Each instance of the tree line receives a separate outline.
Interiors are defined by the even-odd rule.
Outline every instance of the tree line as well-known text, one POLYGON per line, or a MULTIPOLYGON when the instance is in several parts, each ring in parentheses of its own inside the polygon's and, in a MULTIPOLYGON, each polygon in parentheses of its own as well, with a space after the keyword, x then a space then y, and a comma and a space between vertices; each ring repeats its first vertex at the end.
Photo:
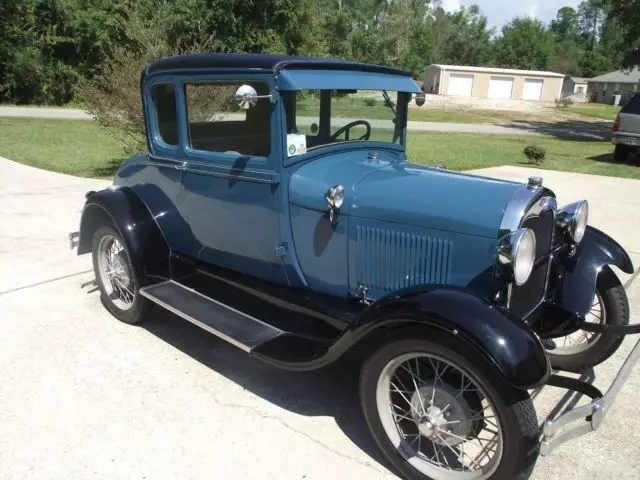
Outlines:
POLYGON ((499 30, 492 28, 478 6, 463 7, 453 12, 446 12, 437 0, 12 0, 0 1, 0 102, 64 104, 77 98, 84 85, 100 77, 108 89, 110 69, 130 61, 137 66, 159 57, 191 51, 212 51, 259 52, 330 57, 396 66, 410 71, 415 78, 420 79, 426 65, 434 63, 546 70, 580 76, 593 76, 640 63, 640 0, 585 0, 577 8, 563 7, 557 12, 557 18, 547 25, 536 19, 525 17, 515 18, 499 30))

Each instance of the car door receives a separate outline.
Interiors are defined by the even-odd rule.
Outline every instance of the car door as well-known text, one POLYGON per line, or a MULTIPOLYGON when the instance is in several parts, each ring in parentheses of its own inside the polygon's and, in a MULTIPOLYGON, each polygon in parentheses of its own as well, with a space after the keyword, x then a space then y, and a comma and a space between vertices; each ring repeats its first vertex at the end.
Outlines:
POLYGON ((271 91, 270 79, 267 75, 248 78, 221 78, 213 82, 209 75, 206 80, 193 77, 183 79, 179 93, 182 105, 184 149, 186 161, 182 182, 183 191, 178 201, 179 208, 198 244, 198 251, 193 253, 199 260, 275 282, 285 283, 282 261, 275 255, 279 241, 278 162, 273 160, 280 154, 278 143, 272 139, 278 138, 279 126, 277 122, 275 105, 267 99, 260 99, 256 105, 247 110, 240 109, 235 102, 235 91, 243 84, 250 84, 263 96, 271 91))

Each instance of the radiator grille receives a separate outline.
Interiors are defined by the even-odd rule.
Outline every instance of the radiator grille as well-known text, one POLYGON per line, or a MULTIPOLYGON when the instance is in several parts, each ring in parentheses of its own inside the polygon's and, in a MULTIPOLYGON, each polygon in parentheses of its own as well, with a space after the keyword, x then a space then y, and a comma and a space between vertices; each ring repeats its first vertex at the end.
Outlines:
POLYGON ((555 224, 555 213, 551 209, 538 216, 529 218, 523 222, 522 226, 533 230, 536 235, 536 264, 529 279, 524 285, 520 286, 513 285, 511 293, 509 308, 516 314, 522 317, 526 317, 530 312, 536 308, 545 295, 547 282, 548 267, 550 259, 548 258, 551 248, 552 240, 555 224))
POLYGON ((450 282, 451 263, 453 248, 452 241, 384 229, 361 226, 357 226, 357 280, 359 284, 363 284, 370 288, 391 291, 418 284, 446 284, 450 282))

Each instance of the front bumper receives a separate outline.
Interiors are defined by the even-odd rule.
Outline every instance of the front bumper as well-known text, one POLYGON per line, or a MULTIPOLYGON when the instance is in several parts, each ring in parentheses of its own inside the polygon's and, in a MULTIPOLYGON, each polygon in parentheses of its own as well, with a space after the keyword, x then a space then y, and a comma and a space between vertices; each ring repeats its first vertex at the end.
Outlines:
MULTIPOLYGON (((572 439, 598 429, 614 402, 617 395, 640 359, 640 339, 624 361, 620 370, 604 395, 599 390, 583 380, 553 376, 547 385, 568 388, 589 396, 593 399, 590 403, 578 407, 566 409, 559 414, 554 415, 545 422, 542 431, 541 448, 540 452, 542 456, 548 456, 559 446, 572 439), (563 383, 563 379, 569 381, 563 383)), ((562 409, 563 405, 562 401, 554 408, 554 412, 562 409)))

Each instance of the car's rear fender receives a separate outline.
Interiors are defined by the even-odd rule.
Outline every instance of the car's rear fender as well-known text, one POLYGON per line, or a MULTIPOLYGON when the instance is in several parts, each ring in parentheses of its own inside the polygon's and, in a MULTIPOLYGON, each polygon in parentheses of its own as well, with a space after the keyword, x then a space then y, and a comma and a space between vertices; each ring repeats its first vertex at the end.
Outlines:
POLYGON ((550 374, 550 365, 544 348, 534 332, 520 319, 505 309, 491 304, 467 290, 435 286, 433 287, 417 287, 390 295, 373 304, 363 313, 357 328, 363 332, 383 327, 422 326, 443 330, 476 348, 491 362, 506 381, 515 387, 524 389, 534 388, 544 383, 550 374))
POLYGON ((161 231, 146 205, 134 191, 127 187, 110 187, 100 191, 88 193, 81 219, 78 255, 89 253, 92 249, 92 241, 95 231, 104 224, 110 224, 117 229, 127 246, 130 253, 134 269, 139 276, 169 278, 170 269, 170 250, 161 231))

